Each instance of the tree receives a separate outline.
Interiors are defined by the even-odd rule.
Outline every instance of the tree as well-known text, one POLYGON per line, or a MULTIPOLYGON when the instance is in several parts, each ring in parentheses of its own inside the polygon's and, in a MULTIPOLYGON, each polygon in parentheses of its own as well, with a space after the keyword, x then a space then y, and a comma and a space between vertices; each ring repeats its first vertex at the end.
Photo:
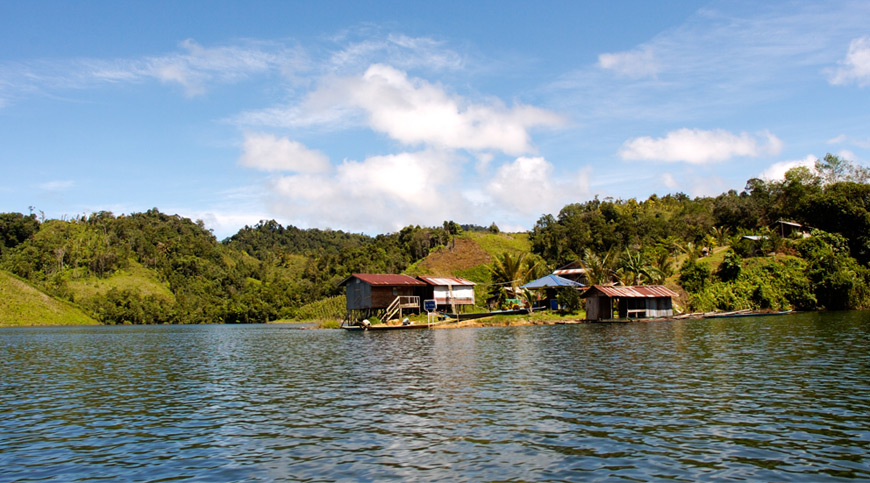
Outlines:
POLYGON ((602 256, 597 255, 587 248, 584 252, 584 257, 578 261, 584 271, 588 285, 601 285, 610 283, 613 279, 613 258, 612 251, 608 251, 602 256))
POLYGON ((656 268, 650 256, 643 250, 631 250, 627 248, 619 262, 619 271, 620 279, 623 285, 639 285, 645 283, 658 284, 665 278, 663 272, 656 268))
POLYGON ((530 275, 534 273, 538 266, 529 256, 529 254, 524 252, 517 255, 513 255, 509 252, 505 252, 500 255, 496 255, 489 268, 493 285, 501 287, 510 287, 512 294, 517 294, 519 285, 529 281, 530 275))

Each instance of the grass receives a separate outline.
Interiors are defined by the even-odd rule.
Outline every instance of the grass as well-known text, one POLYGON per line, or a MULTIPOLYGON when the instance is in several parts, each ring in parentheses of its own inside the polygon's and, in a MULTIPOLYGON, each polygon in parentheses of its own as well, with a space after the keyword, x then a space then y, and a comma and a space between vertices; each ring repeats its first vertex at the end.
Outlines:
POLYGON ((82 311, 71 304, 54 298, 36 289, 25 282, 6 272, 0 271, 0 327, 46 325, 95 325, 99 323, 88 316, 82 311))
POLYGON ((175 298, 166 283, 160 282, 155 271, 147 268, 131 260, 127 269, 119 271, 107 278, 90 277, 71 280, 66 285, 71 291, 76 302, 102 296, 112 289, 122 290, 126 289, 141 294, 142 296, 155 295, 173 303, 175 298))
POLYGON ((327 321, 340 320, 344 317, 346 310, 346 303, 344 295, 338 295, 307 304, 295 310, 292 321, 298 322, 311 321, 327 321))
POLYGON ((485 251, 491 256, 499 255, 505 252, 519 253, 530 251, 531 247, 527 233, 501 233, 497 234, 478 232, 471 232, 462 235, 473 240, 485 251))
POLYGON ((455 244, 452 248, 444 247, 439 247, 432 251, 427 257, 408 268, 405 272, 410 275, 455 276, 458 271, 466 270, 490 263, 492 257, 474 240, 465 236, 455 237, 455 244))

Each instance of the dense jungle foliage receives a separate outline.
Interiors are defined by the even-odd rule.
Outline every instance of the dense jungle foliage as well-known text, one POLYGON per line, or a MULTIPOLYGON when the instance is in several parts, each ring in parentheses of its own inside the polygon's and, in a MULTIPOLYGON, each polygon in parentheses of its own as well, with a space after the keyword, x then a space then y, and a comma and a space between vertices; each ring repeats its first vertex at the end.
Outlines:
MULTIPOLYGON (((589 283, 666 283, 684 295, 679 302, 685 310, 861 308, 870 306, 870 190, 868 170, 829 154, 813 168, 793 168, 781 181, 749 180, 743 192, 730 191, 715 197, 691 198, 681 193, 650 197, 645 201, 601 199, 567 205, 556 215, 543 215, 529 232, 530 253, 497 255, 483 271, 466 268, 462 276, 481 272, 481 281, 501 288, 572 263, 585 269, 589 283), (781 219, 800 224, 805 228, 787 233, 781 219)), ((354 272, 399 273, 419 262, 436 249, 451 248, 464 232, 500 233, 495 223, 487 228, 448 221, 437 227, 408 226, 396 233, 375 236, 281 225, 272 219, 248 227, 220 242, 202 223, 153 210, 118 217, 106 211, 67 220, 40 220, 35 214, 0 213, 0 268, 57 297, 72 302, 103 323, 179 323, 252 322, 312 316, 338 304, 339 282, 354 272)))

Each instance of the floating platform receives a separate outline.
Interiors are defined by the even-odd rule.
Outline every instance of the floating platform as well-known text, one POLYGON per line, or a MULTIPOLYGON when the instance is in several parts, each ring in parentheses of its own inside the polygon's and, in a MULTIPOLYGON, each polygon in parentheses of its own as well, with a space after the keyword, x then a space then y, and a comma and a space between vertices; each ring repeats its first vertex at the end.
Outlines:
POLYGON ((396 330, 402 330, 425 329, 433 327, 435 325, 421 324, 395 325, 378 324, 367 327, 360 325, 344 325, 340 328, 350 331, 373 331, 396 330))

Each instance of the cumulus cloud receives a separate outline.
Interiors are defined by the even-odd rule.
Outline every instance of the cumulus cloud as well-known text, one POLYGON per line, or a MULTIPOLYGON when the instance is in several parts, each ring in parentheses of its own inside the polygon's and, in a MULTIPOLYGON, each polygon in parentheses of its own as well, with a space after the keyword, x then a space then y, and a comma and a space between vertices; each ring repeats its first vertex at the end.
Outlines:
POLYGON ((531 215, 549 212, 556 212, 572 199, 577 200, 589 193, 588 175, 584 171, 566 178, 554 176, 554 166, 543 157, 519 157, 514 161, 500 166, 486 187, 486 192, 494 202, 512 211, 527 215, 531 215))
POLYGON ((633 78, 655 77, 659 70, 651 49, 648 49, 614 53, 603 53, 598 56, 598 66, 603 69, 613 71, 620 75, 633 78))
POLYGON ((840 66, 832 71, 831 70, 829 80, 833 85, 849 84, 854 83, 861 87, 865 87, 870 85, 870 35, 852 40, 845 59, 839 62, 840 66))
POLYGON ((257 122, 284 127, 297 127, 301 125, 321 123, 337 124, 343 120, 362 123, 408 146, 422 145, 438 149, 462 149, 476 151, 496 150, 512 155, 534 152, 529 131, 537 127, 558 127, 565 123, 565 119, 552 111, 520 104, 509 107, 496 99, 481 103, 473 103, 460 96, 448 94, 442 86, 432 84, 422 79, 409 77, 406 72, 384 64, 374 64, 369 67, 363 75, 333 79, 311 94, 302 106, 288 109, 272 109, 258 113, 248 113, 241 118, 242 122, 257 122))
POLYGON ((312 173, 323 172, 331 167, 328 157, 319 151, 310 149, 298 142, 268 134, 261 134, 251 133, 246 135, 243 145, 243 153, 238 161, 244 166, 266 171, 284 171, 304 173, 312 173))
POLYGON ((338 226, 356 230, 384 232, 397 229, 408 224, 431 224, 434 220, 447 219, 462 211, 460 197, 452 187, 457 177, 457 161, 449 152, 421 151, 369 157, 362 161, 345 161, 328 172, 290 175, 272 181, 273 209, 286 218, 294 220, 301 225, 338 226))
POLYGON ((812 170, 813 169, 818 158, 811 154, 800 160, 781 161, 773 164, 759 174, 759 178, 774 181, 783 179, 786 172, 791 169, 797 167, 806 167, 812 170))
POLYGON ((768 131, 762 132, 754 136, 745 132, 738 135, 722 129, 712 130, 689 129, 685 128, 668 133, 664 138, 640 137, 627 140, 619 150, 620 158, 627 160, 646 160, 670 162, 683 162, 693 164, 704 164, 722 161, 738 156, 750 157, 778 154, 782 148, 782 141, 768 131))

